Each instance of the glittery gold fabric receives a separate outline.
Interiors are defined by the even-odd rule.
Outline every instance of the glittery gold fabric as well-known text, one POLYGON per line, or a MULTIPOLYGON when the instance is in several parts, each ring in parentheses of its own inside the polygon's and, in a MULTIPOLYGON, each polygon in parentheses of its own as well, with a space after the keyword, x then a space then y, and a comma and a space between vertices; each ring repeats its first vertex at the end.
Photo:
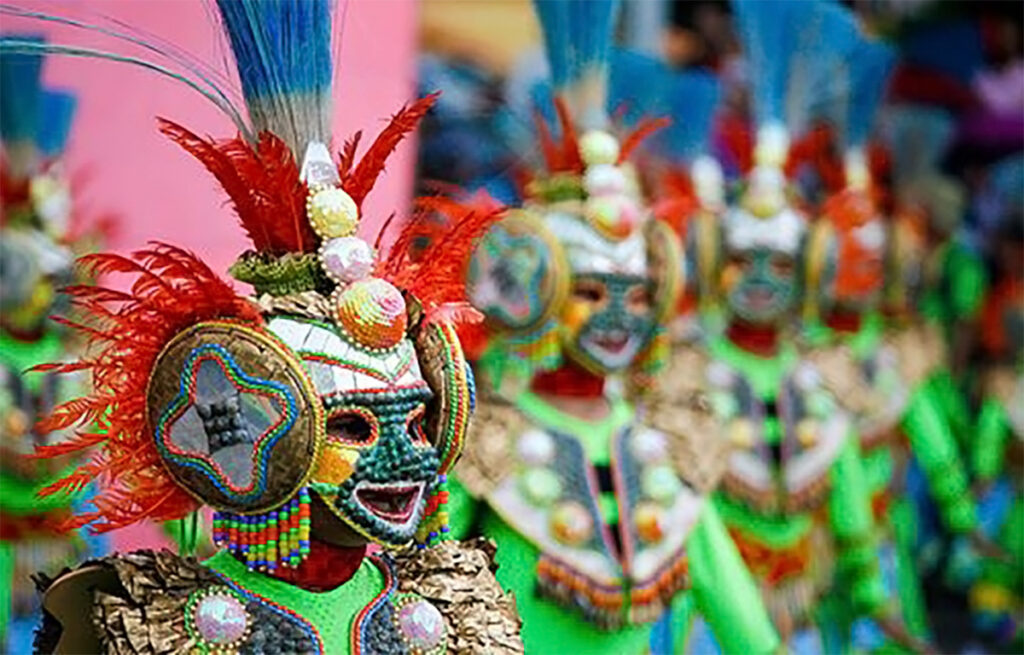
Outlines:
POLYGON ((520 634, 521 622, 512 596, 501 589, 494 575, 494 555, 496 548, 494 542, 483 537, 467 541, 444 541, 434 547, 420 550, 410 549, 397 554, 395 558, 400 592, 414 592, 432 603, 443 614, 447 627, 448 639, 447 652, 451 655, 466 655, 480 653, 509 655, 525 653, 520 634))
MULTIPOLYGON (((40 586, 44 588, 44 608, 64 627, 59 643, 50 643, 56 650, 44 649, 40 652, 78 653, 89 647, 77 637, 92 623, 93 631, 89 631, 90 638, 100 635, 103 652, 116 655, 159 655, 187 652, 196 645, 185 629, 185 607, 190 594, 217 581, 215 576, 192 558, 183 558, 166 551, 139 551, 84 564, 78 569, 64 572, 53 581, 43 580, 40 586), (80 575, 86 568, 95 574, 87 578, 80 575)), ((47 641, 57 642, 59 628, 50 621, 44 624, 37 644, 37 650, 47 641)))
POLYGON ((919 324, 911 327, 889 331, 886 336, 886 343, 897 353, 901 373, 910 388, 914 388, 928 377, 936 367, 943 365, 946 361, 945 343, 940 331, 931 325, 919 324))
POLYGON ((503 401, 494 395, 479 398, 463 454, 455 470, 458 479, 474 497, 484 498, 513 470, 509 465, 509 455, 513 450, 513 439, 523 432, 525 423, 521 413, 516 407, 503 401))
POLYGON ((688 483, 700 492, 709 492, 717 487, 727 469, 731 444, 728 440, 720 438, 721 430, 699 385, 708 364, 706 355, 694 348, 678 347, 670 355, 665 370, 660 373, 656 387, 645 395, 640 403, 644 424, 663 433, 670 439, 670 452, 675 470, 688 483))

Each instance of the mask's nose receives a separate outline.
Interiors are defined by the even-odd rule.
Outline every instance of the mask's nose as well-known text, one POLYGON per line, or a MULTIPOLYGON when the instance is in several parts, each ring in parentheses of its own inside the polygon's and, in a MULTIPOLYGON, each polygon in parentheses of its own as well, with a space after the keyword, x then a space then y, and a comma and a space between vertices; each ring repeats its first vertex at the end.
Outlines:
POLYGON ((417 442, 404 421, 388 421, 382 425, 380 437, 375 447, 362 458, 370 481, 382 483, 402 479, 426 480, 435 475, 440 463, 435 449, 417 442))

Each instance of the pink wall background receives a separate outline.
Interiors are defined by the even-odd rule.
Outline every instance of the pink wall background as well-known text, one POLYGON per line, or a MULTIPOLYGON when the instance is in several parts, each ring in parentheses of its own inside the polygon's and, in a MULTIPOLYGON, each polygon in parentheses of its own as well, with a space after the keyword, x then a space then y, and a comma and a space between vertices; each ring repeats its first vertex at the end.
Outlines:
MULTIPOLYGON (((199 134, 223 137, 235 135, 231 122, 206 99, 182 84, 132 66, 89 59, 53 57, 45 64, 46 81, 75 90, 79 97, 78 113, 69 144, 67 162, 72 173, 87 172, 88 180, 79 199, 88 211, 115 213, 119 226, 109 249, 127 252, 151 240, 164 240, 195 251, 217 270, 222 272, 247 245, 242 232, 211 177, 194 159, 156 132, 155 116, 167 117, 199 134)), ((417 14, 414 0, 350 0, 338 3, 341 42, 335 46, 341 61, 336 64, 335 125, 336 147, 353 131, 364 129, 364 144, 384 126, 384 120, 414 96, 417 14)), ((61 3, 22 0, 20 7, 96 22, 98 15, 108 16, 175 45, 219 71, 229 70, 224 58, 230 56, 226 41, 209 18, 212 3, 201 0, 84 0, 61 3)), ((362 229, 372 235, 387 216, 404 206, 411 193, 415 145, 410 141, 400 147, 367 203, 362 229)), ((142 54, 78 29, 3 15, 0 19, 0 30, 45 32, 52 42, 88 46, 142 54)), ((158 532, 150 525, 115 532, 115 546, 122 549, 152 546, 158 532)))

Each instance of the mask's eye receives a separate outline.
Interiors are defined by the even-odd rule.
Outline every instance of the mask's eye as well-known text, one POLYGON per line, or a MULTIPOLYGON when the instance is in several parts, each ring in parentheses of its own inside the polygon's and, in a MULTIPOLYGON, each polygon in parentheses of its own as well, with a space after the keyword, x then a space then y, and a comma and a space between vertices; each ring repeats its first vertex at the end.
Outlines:
POLYGON ((369 445, 376 441, 378 434, 378 427, 376 418, 370 411, 360 408, 343 408, 333 410, 327 420, 326 428, 328 439, 336 440, 358 445, 369 445))
POLYGON ((406 419, 407 431, 413 441, 418 444, 429 445, 430 442, 423 427, 423 421, 425 413, 425 405, 421 404, 410 412, 406 419))
POLYGON ((781 255, 774 255, 771 260, 770 264, 774 274, 780 277, 789 277, 793 274, 795 267, 794 261, 789 257, 781 255))
POLYGON ((607 290, 604 284, 595 280, 577 280, 574 285, 572 291, 574 298, 589 303, 597 305, 605 302, 607 298, 607 290))
POLYGON ((635 285, 629 289, 626 298, 626 304, 627 310, 634 314, 643 314, 649 311, 651 307, 651 297, 650 292, 646 285, 635 285))
POLYGON ((745 252, 734 253, 730 258, 730 263, 739 270, 744 273, 752 269, 754 262, 753 257, 749 254, 745 252))

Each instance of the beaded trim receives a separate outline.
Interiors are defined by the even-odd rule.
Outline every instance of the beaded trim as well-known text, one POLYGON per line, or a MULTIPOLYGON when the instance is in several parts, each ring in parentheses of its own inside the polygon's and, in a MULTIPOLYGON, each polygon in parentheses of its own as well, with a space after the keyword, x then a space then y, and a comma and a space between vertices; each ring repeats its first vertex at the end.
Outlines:
POLYGON ((536 566, 538 590, 544 595, 566 606, 578 607, 587 619, 602 627, 612 629, 622 626, 622 611, 625 604, 625 595, 622 586, 601 585, 585 575, 580 573, 573 566, 543 552, 536 566))
POLYGON ((210 569, 224 584, 247 600, 260 603, 273 612, 294 623, 309 637, 311 642, 316 646, 315 655, 320 655, 324 653, 324 645, 323 640, 319 632, 313 624, 294 611, 272 600, 245 588, 221 572, 210 569))
POLYGON ((250 635, 252 618, 244 606, 243 598, 232 590, 227 590, 217 586, 202 589, 190 595, 185 605, 185 628, 190 637, 198 643, 199 650, 205 655, 234 655, 244 644, 250 635), (202 600, 214 596, 225 596, 233 598, 239 601, 245 614, 246 625, 243 634, 236 640, 222 644, 212 643, 202 636, 196 624, 197 620, 195 614, 197 607, 202 600))
POLYGON ((310 495, 308 487, 303 487, 295 498, 278 509, 256 516, 243 516, 226 512, 215 512, 213 519, 213 541, 218 547, 227 548, 231 553, 244 555, 247 569, 274 572, 279 566, 296 567, 309 556, 310 548, 310 495))
POLYGON ((385 383, 392 383, 408 372, 412 364, 412 349, 406 349, 402 356, 398 370, 392 375, 359 363, 321 352, 316 352, 300 350, 298 353, 302 360, 320 363, 326 365, 337 366, 363 374, 385 383))
POLYGON ((353 623, 350 640, 350 644, 352 655, 364 655, 364 644, 368 644, 368 634, 369 618, 387 602, 391 595, 397 591, 397 577, 390 560, 385 560, 371 554, 368 558, 380 570, 384 578, 384 584, 381 592, 357 614, 353 623))
POLYGON ((443 352, 445 359, 443 368, 447 378, 447 389, 451 391, 451 397, 445 399, 451 402, 452 408, 448 413, 448 423, 444 428, 438 448, 439 452, 444 453, 444 458, 439 469, 440 474, 449 471, 462 451, 470 418, 473 393, 471 389, 471 381, 466 372, 465 361, 457 334, 451 325, 444 323, 436 326, 437 331, 445 342, 447 347, 443 352))
POLYGON ((276 444, 294 425, 298 412, 295 398, 287 386, 280 383, 250 376, 241 369, 227 350, 219 344, 206 344, 193 350, 186 361, 181 376, 179 393, 164 411, 155 427, 156 443, 163 456, 177 464, 200 470, 225 495, 242 502, 254 500, 266 491, 266 469, 271 451, 276 444), (199 362, 214 361, 239 390, 244 392, 253 390, 277 398, 280 405, 287 409, 280 419, 255 440, 253 452, 253 477, 249 485, 242 487, 234 485, 218 464, 207 454, 182 450, 169 441, 170 432, 166 428, 181 416, 194 398, 199 362))
POLYGON ((422 518, 415 536, 416 545, 419 550, 436 545, 440 541, 446 539, 449 535, 451 527, 449 523, 450 515, 447 509, 447 505, 449 498, 449 492, 447 484, 448 479, 446 474, 439 474, 434 492, 427 499, 422 518))

